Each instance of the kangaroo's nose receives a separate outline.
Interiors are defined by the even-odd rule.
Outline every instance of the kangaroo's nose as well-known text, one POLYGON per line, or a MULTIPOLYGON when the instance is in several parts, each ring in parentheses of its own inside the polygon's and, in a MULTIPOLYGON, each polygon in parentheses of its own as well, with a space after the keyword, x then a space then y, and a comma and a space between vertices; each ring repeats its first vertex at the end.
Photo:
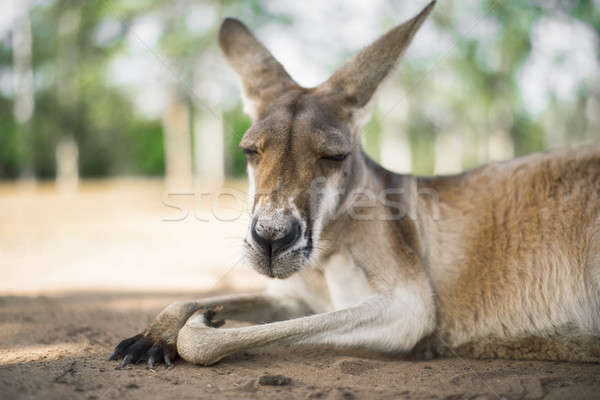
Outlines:
POLYGON ((253 239, 260 249, 266 256, 275 257, 291 247, 301 236, 301 226, 298 220, 294 219, 291 223, 288 223, 286 228, 276 227, 278 228, 271 227, 267 224, 258 223, 258 218, 255 217, 252 223, 251 230, 251 234, 253 239))

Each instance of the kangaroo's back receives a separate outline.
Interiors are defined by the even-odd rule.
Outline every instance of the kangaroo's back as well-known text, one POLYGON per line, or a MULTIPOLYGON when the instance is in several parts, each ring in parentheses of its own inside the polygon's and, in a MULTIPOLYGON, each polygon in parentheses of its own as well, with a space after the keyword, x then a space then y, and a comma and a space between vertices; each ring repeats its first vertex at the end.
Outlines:
POLYGON ((600 333, 600 146, 590 148, 536 154, 506 162, 492 164, 458 176, 423 181, 424 185, 432 186, 439 195, 439 220, 430 222, 431 275, 437 296, 439 311, 438 331, 448 345, 454 347, 486 337, 505 338, 524 338, 533 335, 587 335, 600 333))

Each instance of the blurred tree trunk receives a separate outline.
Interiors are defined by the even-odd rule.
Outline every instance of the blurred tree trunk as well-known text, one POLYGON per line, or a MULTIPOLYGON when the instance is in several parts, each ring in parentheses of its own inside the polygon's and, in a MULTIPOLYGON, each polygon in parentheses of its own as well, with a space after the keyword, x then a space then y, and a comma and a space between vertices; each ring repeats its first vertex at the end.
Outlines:
POLYGON ((545 132, 546 137, 545 142, 548 148, 558 148, 567 146, 568 142, 567 139, 567 135, 565 129, 565 124, 563 116, 559 112, 558 110, 554 110, 554 112, 549 112, 544 120, 545 132))
POLYGON ((212 186, 218 187, 223 183, 225 175, 224 167, 225 163, 224 158, 223 129, 223 125, 221 120, 208 113, 197 112, 194 121, 194 141, 196 166, 195 171, 197 179, 202 183, 212 186))
POLYGON ((32 132, 32 118, 34 110, 34 96, 32 62, 32 38, 31 25, 28 10, 20 17, 15 20, 12 39, 14 78, 15 95, 13 111, 15 119, 19 125, 19 130, 21 134, 19 141, 19 145, 22 156, 21 176, 20 177, 21 181, 32 183, 35 181, 34 161, 32 132))
POLYGON ((435 140, 434 149, 435 159, 434 174, 453 174, 461 172, 463 169, 463 150, 465 145, 459 131, 453 127, 439 132, 435 140))
POLYGON ((193 134, 194 142, 194 171, 197 182, 210 190, 215 189, 221 186, 225 177, 224 130, 223 117, 220 111, 213 105, 218 104, 221 93, 220 80, 216 79, 214 74, 206 74, 205 71, 219 71, 221 66, 220 61, 221 54, 215 48, 209 48, 201 52, 195 64, 193 79, 195 111, 193 124, 194 128, 193 134))
POLYGON ((501 161, 514 158, 515 154, 515 144, 510 132, 513 122, 512 112, 506 103, 499 102, 492 107, 492 111, 488 113, 488 119, 490 128, 487 137, 488 152, 487 150, 488 161, 501 161))
POLYGON ((586 105, 586 114, 588 122, 584 135, 584 141, 588 141, 597 140, 600 136, 600 96, 591 95, 587 100, 586 105))
POLYGON ((77 114, 75 110, 78 103, 76 75, 79 55, 78 53, 77 38, 81 22, 81 11, 80 6, 74 6, 70 3, 64 3, 62 7, 61 14, 58 23, 59 42, 58 47, 58 68, 57 89, 58 101, 62 116, 62 131, 55 150, 56 164, 56 181, 58 190, 64 193, 71 193, 77 190, 79 178, 78 157, 78 146, 75 138, 76 134, 75 130, 77 114))
POLYGON ((410 143, 410 139, 406 128, 410 107, 409 102, 404 100, 404 93, 397 87, 395 92, 390 84, 389 88, 383 88, 380 94, 380 106, 384 113, 381 121, 382 125, 381 150, 380 156, 382 165, 391 170, 398 173, 408 173, 412 172, 412 157, 410 143))
POLYGON ((168 91, 168 103, 163 113, 162 118, 165 146, 166 180, 167 191, 189 191, 193 188, 192 181, 192 155, 190 129, 190 117, 188 105, 183 101, 179 95, 175 84, 173 84, 168 91))

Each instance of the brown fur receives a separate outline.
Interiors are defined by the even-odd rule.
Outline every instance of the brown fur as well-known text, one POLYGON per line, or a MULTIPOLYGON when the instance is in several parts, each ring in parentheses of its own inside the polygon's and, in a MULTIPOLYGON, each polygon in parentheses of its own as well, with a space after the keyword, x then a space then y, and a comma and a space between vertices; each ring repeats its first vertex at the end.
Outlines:
MULTIPOLYGON (((567 325, 574 316, 588 333, 599 331, 600 287, 592 275, 599 267, 596 254, 600 228, 600 147, 536 154, 521 159, 490 165, 453 177, 423 179, 421 185, 434 188, 440 195, 440 220, 427 222, 429 229, 430 272, 438 304, 438 324, 437 333, 447 346, 460 345, 493 335, 518 338, 536 333, 541 336, 556 336, 556 330, 567 325)), ((572 336, 578 336, 577 329, 572 329, 572 336)), ((576 357, 571 353, 567 359, 576 357)), ((558 342, 555 337, 550 343, 558 342)))

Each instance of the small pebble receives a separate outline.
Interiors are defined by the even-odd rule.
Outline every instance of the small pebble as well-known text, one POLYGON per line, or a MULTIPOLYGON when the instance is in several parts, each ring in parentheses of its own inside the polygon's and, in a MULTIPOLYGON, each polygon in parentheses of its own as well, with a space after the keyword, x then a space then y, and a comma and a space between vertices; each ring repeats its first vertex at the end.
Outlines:
POLYGON ((267 374, 262 376, 259 379, 259 384, 265 386, 281 386, 290 385, 292 380, 291 379, 291 378, 280 375, 271 375, 267 374))

